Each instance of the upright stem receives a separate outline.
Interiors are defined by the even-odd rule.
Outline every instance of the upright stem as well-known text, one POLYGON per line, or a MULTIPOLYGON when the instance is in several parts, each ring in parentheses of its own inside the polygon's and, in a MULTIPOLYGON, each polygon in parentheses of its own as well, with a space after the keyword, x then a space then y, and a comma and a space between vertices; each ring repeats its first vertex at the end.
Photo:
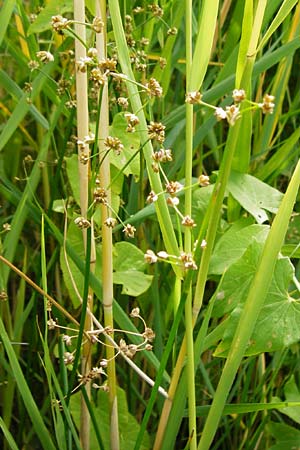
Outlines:
MULTIPOLYGON (((185 306, 185 328, 187 348, 187 384, 189 419, 190 450, 196 450, 197 445, 196 418, 196 406, 194 374, 194 347, 193 334, 192 311, 192 287, 190 286, 185 306)), ((193 105, 186 102, 186 140, 185 163, 185 186, 192 186, 192 171, 193 149, 193 105)), ((192 48, 192 0, 186 0, 186 89, 186 93, 190 92, 190 79, 193 53, 192 48)), ((191 217, 192 205, 192 191, 189 187, 185 192, 185 215, 191 217)), ((184 234, 184 251, 190 254, 192 245, 191 238, 191 231, 190 227, 185 227, 184 234)))
MULTIPOLYGON (((106 204, 101 204, 102 240, 102 281, 103 295, 104 317, 105 327, 113 329, 113 264, 112 228, 106 226, 105 222, 109 215, 109 211, 106 204)), ((115 365, 115 348, 107 341, 106 354, 108 363, 107 370, 109 394, 110 412, 110 448, 113 450, 118 450, 120 446, 119 442, 118 419, 117 394, 117 389, 115 365)), ((103 88, 101 103, 100 118, 98 126, 99 151, 100 157, 105 153, 104 140, 109 135, 109 113, 108 90, 108 86, 106 83, 103 88)), ((98 59, 106 59, 106 1, 102 0, 97 3, 97 15, 102 18, 105 24, 103 33, 97 34, 97 38, 96 42, 98 53, 98 59)), ((110 164, 108 156, 102 160, 100 171, 100 187, 106 190, 108 204, 111 204, 111 200, 110 179, 110 164)))
MULTIPOLYGON (((84 137, 89 134, 88 92, 87 73, 76 70, 76 87, 77 109, 77 136, 80 141, 84 141, 84 137)), ((83 155, 89 155, 89 146, 86 144, 78 146, 78 164, 80 191, 80 201, 81 215, 85 218, 87 218, 89 191, 89 164, 83 164, 83 155)), ((81 24, 85 23, 85 4, 84 0, 74 0, 74 10, 75 32, 79 39, 75 39, 75 62, 86 56, 86 49, 82 42, 86 42, 86 33, 85 26, 81 24)), ((89 450, 90 446, 90 418, 86 403, 82 395, 81 400, 80 433, 81 444, 84 450, 89 450)), ((83 374, 89 373, 91 369, 91 359, 90 342, 83 344, 81 368, 83 374)), ((92 326, 92 322, 89 315, 86 315, 84 330, 90 330, 92 326)), ((89 292, 87 307, 91 310, 93 301, 92 292, 89 292)), ((93 238, 91 244, 91 261, 95 260, 95 254, 93 238)), ((83 237, 85 250, 87 245, 87 237, 86 230, 83 230, 83 237)), ((90 397, 90 383, 86 383, 86 390, 87 396, 90 397)), ((91 269, 93 271, 93 262, 91 269)), ((92 231, 91 236, 94 236, 92 231)))

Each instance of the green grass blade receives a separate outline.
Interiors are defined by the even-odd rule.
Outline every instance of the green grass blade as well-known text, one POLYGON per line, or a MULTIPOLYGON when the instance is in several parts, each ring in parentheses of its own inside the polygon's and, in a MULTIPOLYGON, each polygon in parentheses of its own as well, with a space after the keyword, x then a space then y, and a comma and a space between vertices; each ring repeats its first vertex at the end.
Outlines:
POLYGON ((33 426, 42 446, 46 450, 56 450, 56 446, 53 442, 49 431, 44 422, 40 412, 35 402, 24 376, 15 353, 5 329, 2 319, 0 317, 0 336, 9 360, 12 371, 15 377, 15 380, 27 411, 31 419, 33 426))
POLYGON ((7 28, 9 24, 10 20, 15 4, 15 0, 5 0, 2 6, 1 5, 0 20, 0 47, 1 45, 4 37, 6 33, 7 28))
POLYGON ((270 25, 268 29, 264 35, 260 43, 257 51, 261 50, 264 46, 269 40, 272 35, 276 30, 282 23, 291 11, 294 6, 298 3, 298 0, 284 0, 279 10, 274 19, 270 25))
POLYGON ((254 328, 258 316, 271 282, 272 276, 277 258, 283 244, 290 218, 296 198, 300 182, 300 161, 299 161, 271 228, 263 250, 259 264, 237 327, 225 366, 223 370, 203 432, 198 448, 198 450, 208 450, 215 435, 225 404, 228 395, 239 366, 243 357, 246 347, 254 328))
POLYGON ((6 425, 1 416, 0 419, 0 427, 7 442, 11 449, 12 450, 19 450, 17 445, 12 435, 6 425))
POLYGON ((190 91, 195 91, 199 90, 201 86, 206 73, 211 53, 216 24, 219 5, 219 0, 205 0, 202 4, 202 8, 200 21, 195 48, 193 55, 193 60, 191 68, 191 75, 187 89, 190 91))

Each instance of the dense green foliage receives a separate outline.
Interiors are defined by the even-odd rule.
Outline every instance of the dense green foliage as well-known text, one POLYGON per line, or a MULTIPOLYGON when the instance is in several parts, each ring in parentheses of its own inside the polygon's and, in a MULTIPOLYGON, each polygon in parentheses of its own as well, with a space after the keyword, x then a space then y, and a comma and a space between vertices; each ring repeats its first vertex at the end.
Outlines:
POLYGON ((262 449, 287 450, 300 447, 300 362, 299 243, 300 230, 298 189, 300 181, 299 142, 300 80, 299 76, 300 2, 296 0, 164 0, 152 3, 142 0, 74 1, 85 12, 85 23, 78 23, 72 0, 3 0, 0 11, 0 429, 1 449, 161 449, 262 449))

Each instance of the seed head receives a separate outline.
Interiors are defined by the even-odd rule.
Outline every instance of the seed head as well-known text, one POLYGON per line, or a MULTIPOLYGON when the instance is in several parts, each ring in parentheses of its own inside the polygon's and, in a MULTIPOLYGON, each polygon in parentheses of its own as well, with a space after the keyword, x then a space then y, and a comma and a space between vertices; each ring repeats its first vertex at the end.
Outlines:
POLYGON ((139 317, 140 315, 140 310, 137 306, 136 308, 133 308, 130 314, 131 317, 139 317))
POLYGON ((116 219, 111 217, 107 218, 104 222, 104 223, 108 228, 112 228, 114 227, 116 223, 116 219))
POLYGON ((155 122, 151 121, 150 124, 149 126, 148 124, 148 132, 150 139, 154 140, 155 138, 159 143, 163 143, 165 139, 165 128, 166 128, 163 124, 159 122, 155 122))
POLYGON ((124 232, 126 237, 133 238, 134 238, 136 230, 136 229, 133 225, 129 224, 128 224, 124 226, 123 232, 124 232))
POLYGON ((143 331, 143 336, 147 341, 152 342, 154 340, 155 336, 155 334, 151 328, 146 327, 144 333, 143 331))
POLYGON ((93 195, 95 203, 103 204, 107 204, 107 192, 104 188, 100 187, 96 187, 94 190, 93 195))
POLYGON ((167 34, 169 36, 173 36, 177 35, 178 31, 176 27, 172 27, 168 29, 167 34))
POLYGON ((114 150, 117 155, 119 155, 122 151, 124 148, 124 147, 119 138, 110 136, 109 136, 104 140, 104 144, 108 151, 109 150, 114 150))
POLYGON ((191 227, 195 227, 196 225, 193 219, 188 215, 186 216, 182 219, 182 222, 181 222, 183 226, 191 227))
POLYGON ((67 28, 69 26, 70 22, 69 20, 65 18, 60 15, 55 15, 57 16, 52 16, 51 23, 51 25, 54 31, 60 33, 58 34, 63 34, 63 32, 62 30, 67 28))
POLYGON ((186 94, 185 102, 191 104, 199 104, 201 102, 202 96, 200 92, 198 91, 194 91, 186 94))
POLYGON ((117 100, 118 105, 125 109, 125 111, 128 107, 129 106, 128 99, 124 97, 119 97, 117 100))
POLYGON ((45 63, 54 61, 54 57, 51 52, 45 51, 40 51, 35 54, 40 61, 45 63))
POLYGON ((265 94, 265 95, 263 98, 263 103, 260 103, 258 104, 259 106, 262 110, 263 114, 272 114, 274 110, 275 105, 274 100, 275 100, 275 96, 267 94, 265 94))
POLYGON ((77 217, 74 221, 75 225, 79 227, 77 228, 84 229, 89 228, 91 225, 89 221, 83 217, 77 217))
POLYGON ((97 33, 101 33, 102 32, 104 27, 104 23, 100 17, 97 16, 95 17, 94 18, 91 26, 93 30, 97 33))
POLYGON ((154 78, 150 78, 149 82, 145 84, 146 87, 150 97, 161 97, 163 94, 163 90, 158 81, 154 78))
POLYGON ((150 191, 150 192, 147 197, 146 202, 149 204, 154 202, 157 201, 158 198, 157 193, 156 195, 154 191, 150 191))
POLYGON ((151 250, 147 250, 144 256, 145 262, 149 263, 147 264, 152 264, 156 263, 158 258, 157 257, 153 251, 151 250))
POLYGON ((183 189, 183 185, 177 181, 170 181, 170 182, 166 184, 166 190, 171 196, 175 196, 179 191, 183 189))
POLYGON ((209 185, 210 184, 209 177, 206 175, 203 174, 198 177, 198 182, 200 186, 204 187, 209 185))
POLYGON ((73 363, 74 359, 74 355, 73 354, 69 352, 65 352, 64 355, 64 356, 63 360, 65 365, 69 365, 73 363))
POLYGON ((246 94, 244 90, 242 89, 234 89, 232 95, 232 97, 235 103, 239 103, 243 101, 246 97, 246 94))

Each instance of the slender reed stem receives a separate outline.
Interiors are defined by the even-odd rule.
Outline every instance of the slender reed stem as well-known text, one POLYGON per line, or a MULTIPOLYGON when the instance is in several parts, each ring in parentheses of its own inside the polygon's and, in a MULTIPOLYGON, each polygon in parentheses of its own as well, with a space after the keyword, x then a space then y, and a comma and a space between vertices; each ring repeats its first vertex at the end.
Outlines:
MULTIPOLYGON (((195 380, 194 373, 194 349, 193 332, 192 309, 192 286, 190 285, 188 294, 185 305, 185 331, 187 346, 187 387, 188 399, 189 421, 190 450, 196 450, 197 445, 196 414, 195 380)), ((185 161, 185 186, 192 186, 192 172, 193 150, 193 105, 186 102, 186 138, 185 161)), ((193 55, 192 46, 192 0, 186 0, 186 77, 187 81, 186 90, 187 94, 190 90, 190 84, 192 60, 193 55)), ((191 217, 192 205, 192 189, 185 190, 185 215, 191 217)), ((185 227, 184 234, 184 249, 186 253, 190 253, 192 244, 191 239, 191 227, 185 227)))
MULTIPOLYGON (((77 128, 78 140, 84 143, 84 137, 89 134, 88 92, 87 73, 76 70, 76 87, 77 109, 77 128)), ((81 215, 85 218, 87 218, 89 191, 89 164, 83 164, 84 157, 89 154, 89 147, 86 143, 78 147, 78 161, 81 215)), ((82 25, 85 21, 85 0, 74 0, 74 9, 75 33, 78 37, 75 41, 75 62, 86 57, 86 49, 84 44, 86 41, 86 30, 84 25, 82 25)), ((88 450, 90 447, 90 418, 84 397, 81 396, 80 436, 83 449, 88 450)), ((91 352, 90 343, 89 341, 83 345, 82 354, 82 372, 85 374, 90 372, 91 368, 91 352)), ((89 316, 87 314, 84 327, 87 330, 91 329, 92 323, 89 316)), ((92 306, 93 299, 91 290, 89 292, 87 306, 88 309, 92 310, 92 306)), ((90 257, 93 262, 95 255, 93 240, 91 238, 90 257)), ((83 230, 84 247, 87 248, 87 235, 86 230, 83 230)), ((90 398, 90 384, 86 384, 86 394, 90 398)), ((93 231, 89 236, 93 237, 93 231)), ((92 264, 91 270, 94 269, 92 264)))
MULTIPOLYGON (((103 296, 104 318, 105 327, 113 330, 114 326, 113 321, 113 260, 112 229, 104 224, 109 216, 110 211, 105 202, 101 206, 102 242, 102 280, 103 296)), ((108 362, 107 369, 110 410, 110 448, 113 450, 118 450, 120 446, 119 439, 118 413, 117 396, 117 388, 115 364, 115 347, 108 345, 106 348, 106 357, 108 362)), ((100 118, 98 126, 99 150, 100 156, 105 150, 103 141, 109 134, 109 113, 108 86, 106 83, 103 87, 101 103, 100 118)), ((97 14, 102 19, 105 24, 103 33, 97 34, 96 44, 98 53, 99 60, 106 58, 106 0, 97 3, 97 14)), ((109 158, 105 158, 100 167, 100 187, 106 190, 107 198, 107 203, 111 205, 110 172, 110 163, 109 158)))

